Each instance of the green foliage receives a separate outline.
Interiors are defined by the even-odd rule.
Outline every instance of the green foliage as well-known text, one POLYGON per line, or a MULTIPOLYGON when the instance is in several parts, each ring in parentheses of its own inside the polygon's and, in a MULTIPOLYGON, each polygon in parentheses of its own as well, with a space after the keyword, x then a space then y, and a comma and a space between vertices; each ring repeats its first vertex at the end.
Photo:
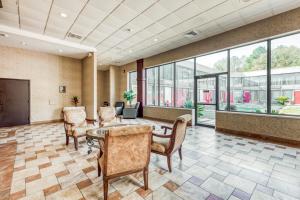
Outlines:
POLYGON ((183 106, 185 107, 183 108, 189 108, 189 109, 193 108, 193 102, 190 100, 186 100, 183 106))
POLYGON ((271 114, 279 114, 279 111, 275 110, 273 110, 272 109, 271 114))
POLYGON ((285 96, 280 96, 276 98, 277 103, 283 106, 289 101, 289 97, 285 96))
POLYGON ((76 107, 79 102, 79 97, 77 96, 73 96, 72 99, 72 101, 75 105, 76 107))
MULTIPOLYGON (((266 69, 267 63, 267 50, 264 46, 260 46, 255 49, 252 52, 249 56, 241 56, 243 57, 232 56, 230 62, 232 71, 243 72, 259 70, 263 70, 266 69)), ((285 67, 300 66, 300 48, 293 46, 288 46, 282 45, 272 50, 272 68, 280 68, 285 67)), ((217 61, 214 65, 215 69, 222 70, 227 66, 226 59, 222 59, 217 61)))
POLYGON ((198 104, 197 107, 197 117, 200 117, 204 115, 204 105, 198 104))
POLYGON ((134 90, 130 90, 128 91, 124 91, 123 96, 124 99, 131 104, 133 100, 136 96, 136 94, 132 91, 134 90))

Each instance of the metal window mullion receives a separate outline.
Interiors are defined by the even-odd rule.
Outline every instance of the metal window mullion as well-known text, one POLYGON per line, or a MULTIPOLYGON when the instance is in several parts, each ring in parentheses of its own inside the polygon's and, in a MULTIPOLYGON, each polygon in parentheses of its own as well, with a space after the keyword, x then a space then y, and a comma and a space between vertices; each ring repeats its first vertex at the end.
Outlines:
POLYGON ((158 91, 158 99, 157 97, 158 101, 157 105, 160 106, 160 66, 158 66, 158 86, 157 91, 158 89, 157 93, 158 91))
POLYGON ((173 107, 176 107, 176 64, 174 61, 173 66, 173 107))
POLYGON ((230 73, 231 75, 230 70, 230 50, 231 49, 227 50, 227 73, 228 71, 227 76, 227 111, 228 111, 232 110, 230 108, 230 73))
POLYGON ((145 96, 145 100, 143 101, 145 101, 145 105, 147 105, 147 86, 148 88, 147 79, 147 69, 145 69, 145 91, 144 92, 145 96))
POLYGON ((219 76, 218 75, 214 78, 216 79, 215 82, 216 86, 215 84, 216 92, 215 98, 217 99, 215 99, 216 103, 215 101, 216 105, 216 109, 218 112, 219 108, 219 76))
POLYGON ((271 94, 271 40, 268 40, 267 43, 267 113, 270 114, 271 114, 271 97, 272 99, 271 94))

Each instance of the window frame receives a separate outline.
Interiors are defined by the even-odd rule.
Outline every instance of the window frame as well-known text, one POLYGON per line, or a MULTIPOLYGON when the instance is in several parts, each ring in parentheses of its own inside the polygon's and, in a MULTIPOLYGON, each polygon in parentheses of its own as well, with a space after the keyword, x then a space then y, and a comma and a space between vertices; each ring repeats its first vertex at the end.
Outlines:
MULTIPOLYGON (((145 70, 153 68, 158 67, 158 89, 159 93, 158 98, 158 105, 147 105, 147 99, 145 99, 145 106, 155 107, 172 108, 181 109, 185 109, 176 106, 176 94, 175 96, 176 88, 176 63, 179 62, 192 59, 194 60, 194 80, 193 84, 194 84, 193 88, 195 88, 195 81, 197 76, 196 73, 196 59, 199 57, 205 56, 217 53, 224 51, 227 51, 227 73, 227 89, 227 104, 227 110, 226 111, 236 113, 243 113, 255 115, 259 115, 282 116, 286 116, 298 118, 300 117, 300 115, 280 114, 274 114, 271 109, 272 103, 272 96, 271 92, 272 82, 272 76, 271 72, 272 62, 271 57, 272 59, 272 40, 278 39, 298 34, 300 34, 300 31, 294 31, 292 32, 270 37, 257 40, 236 45, 231 47, 220 49, 202 54, 185 58, 148 67, 145 70), (261 43, 266 41, 267 45, 267 61, 266 65, 267 79, 267 105, 265 113, 261 113, 241 111, 237 111, 231 110, 230 105, 231 105, 230 100, 230 92, 231 64, 230 62, 231 50, 255 44, 261 43), (174 83, 173 106, 165 107, 160 105, 160 66, 169 64, 173 64, 174 70, 173 69, 174 83)), ((195 98, 196 100, 196 91, 194 91, 194 108, 196 103, 195 98)), ((145 94, 147 94, 147 85, 145 88, 145 94)), ((147 72, 145 76, 147 82, 147 72)), ((216 111, 220 111, 218 108, 216 111)), ((223 111, 225 110, 220 110, 223 111)))

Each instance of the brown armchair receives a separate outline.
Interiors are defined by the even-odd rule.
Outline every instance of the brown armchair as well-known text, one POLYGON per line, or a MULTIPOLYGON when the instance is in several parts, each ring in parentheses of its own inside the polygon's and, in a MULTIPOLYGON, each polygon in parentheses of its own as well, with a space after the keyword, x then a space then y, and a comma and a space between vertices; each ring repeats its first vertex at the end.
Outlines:
POLYGON ((148 168, 150 157, 151 148, 152 126, 146 125, 129 125, 131 126, 108 127, 105 136, 100 141, 100 152, 98 156, 98 176, 100 176, 102 171, 103 175, 104 200, 107 200, 108 194, 108 180, 118 177, 123 176, 141 171, 143 171, 144 179, 144 187, 146 191, 148 188, 148 168))
POLYGON ((180 159, 182 160, 182 156, 181 149, 186 133, 187 124, 192 118, 191 114, 187 114, 181 116, 176 119, 174 123, 172 128, 165 126, 160 127, 165 130, 164 131, 164 135, 160 134, 157 134, 153 133, 152 143, 151 148, 151 152, 162 155, 167 156, 168 168, 170 173, 172 171, 171 164, 171 160, 172 154, 178 150, 180 159), (172 130, 171 134, 167 134, 167 129, 172 130))
POLYGON ((109 106, 107 107, 99 107, 98 113, 99 117, 99 126, 101 127, 110 126, 118 123, 118 117, 121 122, 121 119, 118 115, 117 117, 116 111, 114 107, 109 106))
POLYGON ((73 137, 74 139, 74 145, 76 150, 78 150, 78 138, 86 136, 86 131, 88 130, 96 127, 95 124, 96 120, 92 119, 86 119, 86 116, 85 107, 64 107, 63 110, 64 125, 66 136, 66 145, 70 144, 69 143, 69 137, 73 137))

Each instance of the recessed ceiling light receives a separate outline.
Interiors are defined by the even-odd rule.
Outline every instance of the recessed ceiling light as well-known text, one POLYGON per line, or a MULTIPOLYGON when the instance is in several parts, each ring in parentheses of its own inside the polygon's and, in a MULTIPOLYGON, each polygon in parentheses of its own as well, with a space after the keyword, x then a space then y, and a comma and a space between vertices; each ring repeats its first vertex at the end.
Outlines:
POLYGON ((249 2, 251 0, 239 0, 242 2, 249 2))
POLYGON ((158 40, 158 38, 156 38, 155 37, 154 42, 157 42, 158 40))
POLYGON ((128 32, 132 32, 133 30, 129 28, 125 29, 124 31, 128 32))
POLYGON ((28 45, 25 43, 27 42, 22 41, 21 44, 24 46, 28 45))
POLYGON ((64 51, 61 49, 58 50, 60 53, 64 51))
POLYGON ((2 33, 0 33, 0 37, 8 37, 8 34, 2 33))
POLYGON ((132 53, 134 51, 130 50, 129 49, 129 53, 132 53))
POLYGON ((61 12, 60 15, 62 18, 66 18, 68 15, 65 13, 61 12))

